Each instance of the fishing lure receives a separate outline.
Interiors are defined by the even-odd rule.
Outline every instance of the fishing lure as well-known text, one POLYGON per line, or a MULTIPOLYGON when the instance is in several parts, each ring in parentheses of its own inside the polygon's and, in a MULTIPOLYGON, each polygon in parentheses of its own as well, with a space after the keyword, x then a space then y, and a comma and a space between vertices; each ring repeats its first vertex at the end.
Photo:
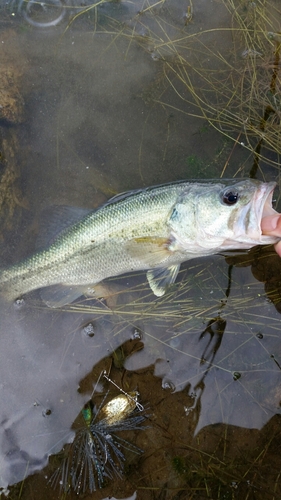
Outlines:
POLYGON ((99 407, 95 410, 91 399, 82 410, 82 414, 85 426, 77 431, 73 442, 69 448, 68 454, 61 466, 53 475, 50 480, 51 484, 55 487, 59 484, 61 489, 66 493, 72 489, 78 494, 89 490, 91 493, 103 487, 106 480, 122 477, 125 463, 125 449, 137 454, 142 454, 142 450, 116 434, 121 431, 137 430, 146 428, 141 425, 146 418, 143 407, 138 401, 139 395, 137 391, 126 393, 104 373, 100 374, 120 390, 120 394, 107 402, 109 391, 105 395, 99 407))

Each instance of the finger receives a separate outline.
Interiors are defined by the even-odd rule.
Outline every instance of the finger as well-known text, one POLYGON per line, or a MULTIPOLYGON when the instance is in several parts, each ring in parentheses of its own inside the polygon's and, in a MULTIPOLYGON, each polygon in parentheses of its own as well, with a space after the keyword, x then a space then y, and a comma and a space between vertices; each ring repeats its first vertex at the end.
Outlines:
POLYGON ((263 234, 268 235, 268 234, 276 236, 281 236, 281 215, 278 215, 274 216, 267 216, 261 219, 261 229, 263 234))
POLYGON ((279 242, 275 245, 275 250, 280 257, 281 257, 281 241, 279 242))

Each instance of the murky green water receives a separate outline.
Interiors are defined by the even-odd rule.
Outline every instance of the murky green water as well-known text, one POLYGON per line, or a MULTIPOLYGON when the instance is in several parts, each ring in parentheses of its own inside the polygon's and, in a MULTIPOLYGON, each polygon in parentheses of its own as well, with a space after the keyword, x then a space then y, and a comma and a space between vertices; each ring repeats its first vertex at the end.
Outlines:
MULTIPOLYGON (((61 449, 67 456, 77 428, 84 425, 80 411, 90 398, 101 371, 105 369, 115 383, 126 392, 138 390, 147 417, 146 428, 119 434, 143 453, 125 452, 124 477, 105 478, 104 487, 91 494, 78 489, 82 498, 179 499, 276 499, 280 497, 280 420, 281 406, 280 279, 281 262, 272 248, 262 248, 241 256, 217 256, 195 260, 183 265, 175 286, 163 297, 157 300, 148 287, 144 273, 110 280, 111 296, 107 301, 81 300, 60 310, 47 309, 37 292, 27 295, 23 301, 7 305, 3 299, 0 305, 0 392, 0 486, 9 499, 64 498, 66 494, 51 486, 50 479, 63 460, 61 449)), ((246 104, 264 96, 271 84, 272 60, 278 49, 260 28, 266 16, 267 29, 277 33, 278 2, 265 9, 262 1, 254 2, 164 0, 159 2, 125 0, 87 5, 18 3, 1 4, 0 149, 1 265, 17 262, 32 252, 42 231, 40 213, 50 206, 62 204, 93 209, 117 192, 180 179, 248 177, 254 170, 257 178, 279 181, 278 109, 271 111, 263 130, 259 129, 268 101, 262 100, 251 114, 246 104), (245 60, 240 48, 260 49, 262 35, 264 54, 245 60), (241 41, 234 7, 251 35, 241 41), (251 94, 240 95, 258 75, 264 77, 251 94), (258 169, 254 163, 261 134, 265 136, 261 145, 258 169)), ((108 400, 121 392, 104 379, 93 398, 100 401, 100 392, 109 391, 108 400)), ((76 498, 78 493, 72 490, 67 498, 76 498)))

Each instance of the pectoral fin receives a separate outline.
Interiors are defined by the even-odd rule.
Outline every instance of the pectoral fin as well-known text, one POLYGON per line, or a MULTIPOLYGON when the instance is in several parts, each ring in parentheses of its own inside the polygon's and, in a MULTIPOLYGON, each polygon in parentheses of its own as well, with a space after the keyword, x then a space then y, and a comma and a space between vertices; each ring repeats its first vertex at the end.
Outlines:
POLYGON ((159 297, 165 294, 168 286, 175 282, 177 276, 179 271, 180 265, 176 265, 166 268, 158 268, 147 271, 147 279, 152 290, 155 295, 159 297))
POLYGON ((125 249, 130 256, 143 262, 147 267, 153 267, 158 264, 158 265, 162 262, 164 263, 171 254, 171 252, 169 249, 170 240, 166 238, 150 237, 142 237, 129 240, 125 245, 125 249))

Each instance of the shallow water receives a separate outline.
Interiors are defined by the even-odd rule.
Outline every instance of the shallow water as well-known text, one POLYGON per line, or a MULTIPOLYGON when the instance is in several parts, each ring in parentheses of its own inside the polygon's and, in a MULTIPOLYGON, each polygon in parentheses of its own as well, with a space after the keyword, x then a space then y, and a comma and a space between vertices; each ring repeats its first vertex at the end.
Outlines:
MULTIPOLYGON (((229 257, 217 256, 189 262, 183 266, 176 284, 161 300, 153 296, 142 273, 111 280, 112 296, 106 301, 81 300, 60 310, 48 310, 36 291, 15 304, 0 303, 1 405, 0 485, 10 498, 63 498, 63 493, 51 488, 49 480, 61 459, 53 456, 74 439, 72 425, 89 399, 101 371, 106 369, 117 385, 127 392, 137 388, 148 419, 148 427, 140 431, 128 431, 124 438, 143 450, 143 454, 129 457, 123 480, 105 481, 105 488, 82 498, 131 497, 139 499, 206 498, 277 498, 280 494, 278 440, 280 435, 281 365, 280 338, 280 261, 271 248, 263 248, 245 256, 229 257)), ((199 84, 203 79, 190 71, 191 66, 215 67, 220 75, 220 63, 216 57, 212 62, 205 48, 212 46, 231 59, 233 52, 230 14, 221 2, 197 1, 191 19, 187 19, 186 1, 165 1, 154 4, 140 1, 100 2, 82 13, 81 5, 65 4, 58 13, 52 3, 51 11, 31 3, 1 4, 1 38, 4 64, 9 70, 6 81, 13 82, 1 120, 1 180, 6 197, 0 191, 1 213, 1 261, 6 264, 20 260, 33 251, 42 232, 40 212, 54 204, 94 208, 117 192, 184 178, 208 178, 248 176, 253 163, 253 155, 240 144, 234 144, 203 120, 183 79, 188 75, 199 84), (175 57, 188 60, 187 72, 175 79, 175 57), (206 29, 205 38, 195 36, 206 29), (219 35, 213 29, 226 27, 219 35)), ((270 161, 260 163, 258 178, 279 181, 279 172, 270 161)), ((109 391, 112 398, 121 391, 104 380, 99 390, 109 391)), ((246 140, 237 130, 234 135, 241 142, 246 140)))

